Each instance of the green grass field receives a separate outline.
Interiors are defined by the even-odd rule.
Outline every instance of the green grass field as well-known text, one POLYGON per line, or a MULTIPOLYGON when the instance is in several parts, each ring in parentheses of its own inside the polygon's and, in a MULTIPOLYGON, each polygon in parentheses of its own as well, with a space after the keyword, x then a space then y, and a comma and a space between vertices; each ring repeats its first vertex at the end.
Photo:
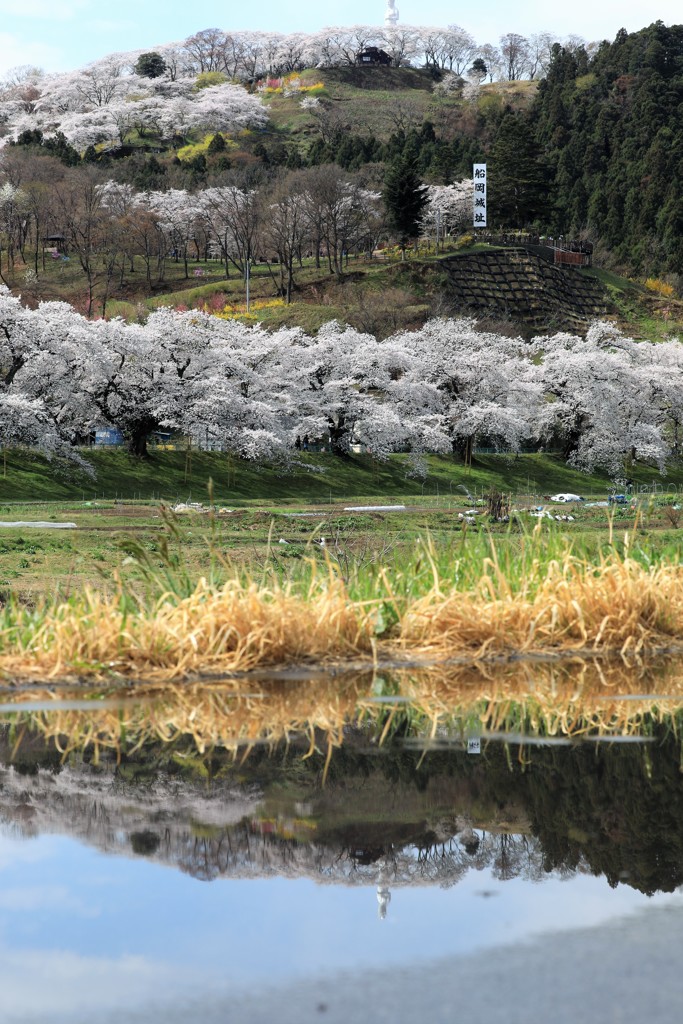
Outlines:
MULTIPOLYGON (((302 453, 290 467, 249 463, 224 454, 157 450, 145 461, 132 458, 123 451, 99 449, 87 453, 98 472, 94 480, 73 469, 51 463, 33 453, 9 452, 5 477, 0 476, 0 521, 75 522, 78 529, 65 531, 0 527, 0 592, 32 601, 39 595, 67 595, 88 585, 111 590, 116 572, 137 576, 130 559, 131 545, 160 572, 168 562, 192 580, 217 569, 215 555, 239 569, 261 573, 269 565, 281 576, 298 573, 322 536, 342 558, 348 573, 412 556, 419 537, 431 536, 439 549, 447 551, 469 533, 459 516, 474 505, 483 510, 485 494, 496 488, 510 495, 521 516, 513 527, 489 523, 487 515, 479 515, 466 543, 476 563, 486 557, 486 546, 474 549, 474 537, 485 538, 492 532, 514 548, 522 534, 538 522, 527 511, 555 491, 574 491, 589 499, 606 500, 609 482, 605 477, 582 475, 551 455, 480 455, 471 469, 444 457, 431 456, 425 481, 410 478, 407 457, 397 455, 382 463, 361 455, 344 461, 325 453, 302 453), (181 513, 170 527, 162 510, 179 502, 210 503, 210 494, 219 513, 181 513), (345 511, 347 505, 407 505, 406 511, 345 511)), ((666 479, 643 467, 636 478, 640 521, 656 550, 676 552, 683 515, 673 508, 683 487, 683 467, 677 467, 666 479)), ((543 522, 543 529, 554 530, 590 557, 596 557, 613 524, 622 530, 634 524, 634 512, 628 507, 609 508, 557 505, 555 512, 573 514, 573 522, 543 522)))
MULTIPOLYGON (((146 461, 131 457, 122 449, 88 449, 83 453, 97 473, 93 479, 73 465, 49 461, 34 452, 13 449, 7 452, 6 475, 0 462, 0 502, 111 499, 161 499, 167 502, 206 500, 208 481, 212 480, 215 501, 226 504, 323 503, 382 499, 382 503, 421 499, 447 506, 451 499, 461 501, 468 492, 477 497, 495 487, 504 492, 536 500, 558 491, 568 491, 605 500, 611 482, 605 474, 587 475, 567 466, 561 458, 547 454, 500 455, 478 454, 472 468, 446 456, 429 456, 426 479, 411 478, 409 457, 397 454, 382 462, 362 454, 344 460, 327 453, 298 453, 289 465, 256 463, 238 459, 230 454, 156 449, 146 461)), ((641 491, 661 493, 683 487, 683 464, 676 464, 664 478, 652 467, 639 467, 633 475, 641 491)))

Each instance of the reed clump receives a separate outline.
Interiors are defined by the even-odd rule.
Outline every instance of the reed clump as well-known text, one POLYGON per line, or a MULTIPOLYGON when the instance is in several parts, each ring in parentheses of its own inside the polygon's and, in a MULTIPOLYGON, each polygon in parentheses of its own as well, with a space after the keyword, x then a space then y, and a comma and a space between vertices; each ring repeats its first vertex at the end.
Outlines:
POLYGON ((19 608, 5 609, 5 625, 0 631, 0 672, 11 677, 57 677, 76 674, 103 677, 114 674, 149 680, 183 678, 200 673, 225 673, 306 661, 320 662, 371 653, 373 638, 371 618, 364 606, 349 600, 343 583, 334 577, 311 583, 307 593, 295 595, 286 588, 260 586, 233 580, 217 588, 202 579, 186 598, 166 592, 149 604, 123 590, 112 596, 86 591, 82 597, 30 613, 19 608))
POLYGON ((493 541, 481 536, 455 549, 437 550, 427 536, 417 546, 412 558, 394 564, 350 566, 330 551, 304 560, 298 577, 286 580, 267 567, 260 582, 235 573, 225 582, 201 579, 196 583, 182 575, 174 582, 166 568, 156 579, 148 578, 144 595, 120 579, 114 594, 88 592, 65 601, 28 609, 10 601, 0 612, 0 674, 13 679, 77 677, 175 681, 203 674, 237 673, 303 663, 395 662, 418 658, 425 660, 497 661, 536 654, 566 655, 573 652, 637 654, 676 648, 683 637, 683 566, 674 551, 656 559, 641 546, 632 554, 630 539, 610 544, 595 557, 579 557, 559 538, 535 533, 531 536, 493 541))
POLYGON ((613 554, 594 565, 566 554, 544 567, 537 562, 514 589, 494 560, 489 560, 478 584, 467 593, 453 587, 445 592, 440 583, 410 605, 401 621, 400 646, 441 656, 465 655, 477 659, 503 655, 578 651, 634 653, 670 646, 683 638, 683 567, 677 564, 644 565, 634 559, 613 554))

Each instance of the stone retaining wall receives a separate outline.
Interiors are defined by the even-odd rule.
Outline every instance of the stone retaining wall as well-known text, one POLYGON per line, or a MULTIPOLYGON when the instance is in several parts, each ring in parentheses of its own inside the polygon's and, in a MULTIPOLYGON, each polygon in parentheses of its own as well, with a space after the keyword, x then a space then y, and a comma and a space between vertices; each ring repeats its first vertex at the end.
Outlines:
POLYGON ((488 253, 466 254, 447 257, 440 261, 449 278, 448 294, 465 313, 505 318, 538 329, 570 330, 581 331, 592 321, 606 315, 610 309, 604 290, 596 279, 573 268, 554 266, 523 248, 512 248, 488 253))

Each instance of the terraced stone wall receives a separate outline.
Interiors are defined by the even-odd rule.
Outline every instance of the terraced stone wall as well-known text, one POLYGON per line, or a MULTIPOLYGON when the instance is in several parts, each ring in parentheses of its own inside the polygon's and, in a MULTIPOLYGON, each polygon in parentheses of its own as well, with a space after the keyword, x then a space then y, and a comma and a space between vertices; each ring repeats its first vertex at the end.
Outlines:
POLYGON ((568 330, 583 332, 590 322, 609 314, 609 304, 603 288, 595 278, 575 268, 554 266, 542 258, 521 247, 490 252, 450 256, 441 261, 448 277, 449 298, 467 314, 507 319, 524 324, 534 329, 568 330))

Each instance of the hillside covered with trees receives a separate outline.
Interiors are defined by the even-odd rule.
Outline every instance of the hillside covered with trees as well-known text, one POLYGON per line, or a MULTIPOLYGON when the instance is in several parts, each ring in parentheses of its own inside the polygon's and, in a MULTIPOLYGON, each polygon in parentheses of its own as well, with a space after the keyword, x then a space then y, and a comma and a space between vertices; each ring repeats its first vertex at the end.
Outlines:
MULTIPOLYGON (((142 297, 178 290, 178 264, 185 282, 194 274, 243 277, 254 261, 269 271, 260 293, 289 300, 302 289, 312 259, 318 280, 325 270, 333 281, 350 280, 348 260, 396 244, 403 250, 420 237, 431 246, 460 237, 471 226, 471 166, 479 160, 489 164, 489 225, 496 230, 580 238, 595 246, 598 264, 633 276, 665 278, 676 289, 683 269, 680 106, 683 88, 683 27, 658 24, 598 45, 541 34, 530 39, 508 32, 497 47, 478 43, 462 30, 411 27, 331 29, 313 36, 202 31, 179 44, 111 56, 70 74, 46 75, 34 68, 18 68, 0 87, 0 274, 5 283, 31 300, 65 298, 89 315, 131 314, 142 297)), ((435 309, 412 285, 405 302, 423 306, 422 319, 435 309)))
POLYGON ((683 26, 666 27, 660 22, 634 34, 620 32, 614 42, 602 44, 591 60, 581 51, 556 50, 529 117, 538 153, 545 160, 554 192, 552 227, 569 231, 587 229, 624 264, 641 273, 663 270, 679 274, 683 271, 683 138, 680 115, 683 98, 683 26))

